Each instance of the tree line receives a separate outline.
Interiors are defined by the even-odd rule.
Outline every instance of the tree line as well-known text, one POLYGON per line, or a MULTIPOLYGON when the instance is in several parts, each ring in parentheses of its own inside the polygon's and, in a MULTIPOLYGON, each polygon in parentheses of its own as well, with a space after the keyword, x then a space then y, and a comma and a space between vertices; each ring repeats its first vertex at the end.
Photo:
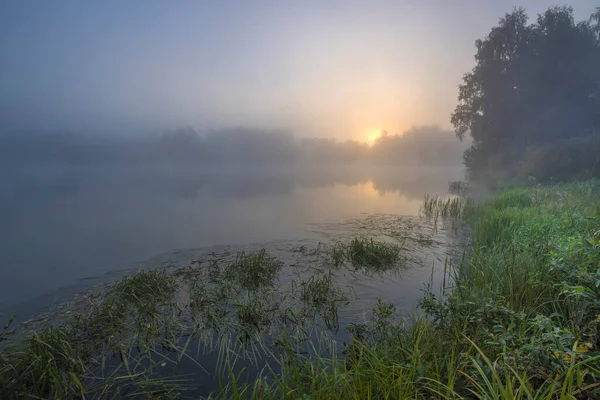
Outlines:
POLYGON ((411 165, 460 165, 460 158, 467 145, 452 138, 450 130, 444 130, 437 126, 417 126, 401 134, 389 134, 385 132, 371 145, 353 140, 343 141, 320 138, 297 138, 290 132, 283 130, 263 130, 244 127, 211 131, 200 133, 189 126, 154 136, 134 137, 115 137, 67 133, 7 134, 0 136, 0 164, 11 166, 59 165, 73 166, 117 164, 122 165, 207 165, 268 164, 320 164, 411 165))

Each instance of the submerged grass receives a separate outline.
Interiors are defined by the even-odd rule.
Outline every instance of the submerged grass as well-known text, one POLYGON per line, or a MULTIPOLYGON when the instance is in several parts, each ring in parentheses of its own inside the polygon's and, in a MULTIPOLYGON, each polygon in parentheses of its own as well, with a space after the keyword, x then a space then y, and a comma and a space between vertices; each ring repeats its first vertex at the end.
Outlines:
MULTIPOLYGON (((80 310, 75 310, 64 323, 34 332, 25 343, 12 342, 0 348, 0 398, 117 398, 133 396, 139 398, 180 398, 188 390, 199 384, 186 378, 164 373, 166 367, 176 365, 185 358, 198 366, 199 370, 222 368, 240 358, 255 364, 262 358, 274 356, 273 338, 287 334, 287 343, 298 350, 310 335, 308 329, 317 324, 317 317, 322 317, 325 327, 335 331, 339 326, 337 311, 338 303, 346 298, 334 282, 332 274, 315 276, 307 281, 292 282, 292 286, 301 287, 301 291, 288 293, 279 289, 275 282, 282 263, 263 250, 250 253, 241 252, 229 264, 211 260, 206 264, 197 262, 174 273, 162 271, 140 271, 113 284, 105 291, 88 299, 90 304, 80 310), (202 365, 200 350, 216 350, 219 355, 218 365, 202 365)), ((0 332, 0 342, 4 342, 13 333, 9 326, 12 320, 0 332)))
POLYGON ((339 327, 338 307, 338 303, 343 302, 347 302, 348 298, 342 289, 337 286, 334 282, 333 272, 329 271, 323 274, 316 274, 307 280, 300 280, 300 300, 307 309, 320 314, 323 318, 326 327, 330 330, 337 331, 339 327))
POLYGON ((155 378, 152 367, 156 360, 155 348, 168 342, 170 333, 168 319, 170 315, 167 309, 173 305, 171 297, 174 291, 174 279, 156 271, 141 271, 116 283, 101 300, 86 314, 77 314, 63 326, 51 326, 38 333, 34 332, 24 345, 10 345, 0 350, 0 398, 48 398, 101 397, 127 392, 138 392, 150 395, 167 391, 163 380, 155 378), (116 356, 122 361, 115 367, 107 367, 116 356))

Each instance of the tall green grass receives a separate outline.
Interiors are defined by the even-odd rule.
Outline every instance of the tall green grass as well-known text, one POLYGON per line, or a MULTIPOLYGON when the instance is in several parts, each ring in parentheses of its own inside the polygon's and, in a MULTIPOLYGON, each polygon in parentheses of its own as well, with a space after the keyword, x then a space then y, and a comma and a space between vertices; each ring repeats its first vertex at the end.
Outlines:
POLYGON ((457 197, 442 197, 425 195, 420 211, 421 214, 430 219, 447 218, 461 219, 466 216, 472 203, 471 198, 457 197))

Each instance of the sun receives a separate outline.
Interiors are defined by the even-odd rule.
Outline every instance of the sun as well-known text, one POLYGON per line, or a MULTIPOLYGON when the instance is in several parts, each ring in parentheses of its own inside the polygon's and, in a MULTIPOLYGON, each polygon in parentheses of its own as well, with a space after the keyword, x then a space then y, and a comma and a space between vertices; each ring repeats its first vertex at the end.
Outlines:
POLYGON ((374 144, 377 139, 381 136, 381 131, 378 129, 372 129, 374 130, 369 130, 367 134, 367 144, 372 145, 374 144))

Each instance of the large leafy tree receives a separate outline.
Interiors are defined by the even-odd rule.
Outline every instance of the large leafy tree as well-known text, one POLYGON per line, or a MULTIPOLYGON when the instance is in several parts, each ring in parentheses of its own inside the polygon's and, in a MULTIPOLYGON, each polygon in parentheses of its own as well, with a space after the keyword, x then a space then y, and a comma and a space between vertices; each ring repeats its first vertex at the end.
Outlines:
POLYGON ((468 132, 473 138, 473 145, 465 154, 465 163, 472 172, 492 167, 501 167, 518 159, 524 152, 556 140, 587 135, 600 130, 600 7, 591 17, 589 21, 575 23, 572 7, 554 7, 539 15, 535 23, 529 24, 527 15, 523 9, 517 9, 503 17, 484 40, 476 40, 475 68, 463 77, 463 82, 459 87, 459 102, 451 118, 457 135, 461 140, 468 132))

